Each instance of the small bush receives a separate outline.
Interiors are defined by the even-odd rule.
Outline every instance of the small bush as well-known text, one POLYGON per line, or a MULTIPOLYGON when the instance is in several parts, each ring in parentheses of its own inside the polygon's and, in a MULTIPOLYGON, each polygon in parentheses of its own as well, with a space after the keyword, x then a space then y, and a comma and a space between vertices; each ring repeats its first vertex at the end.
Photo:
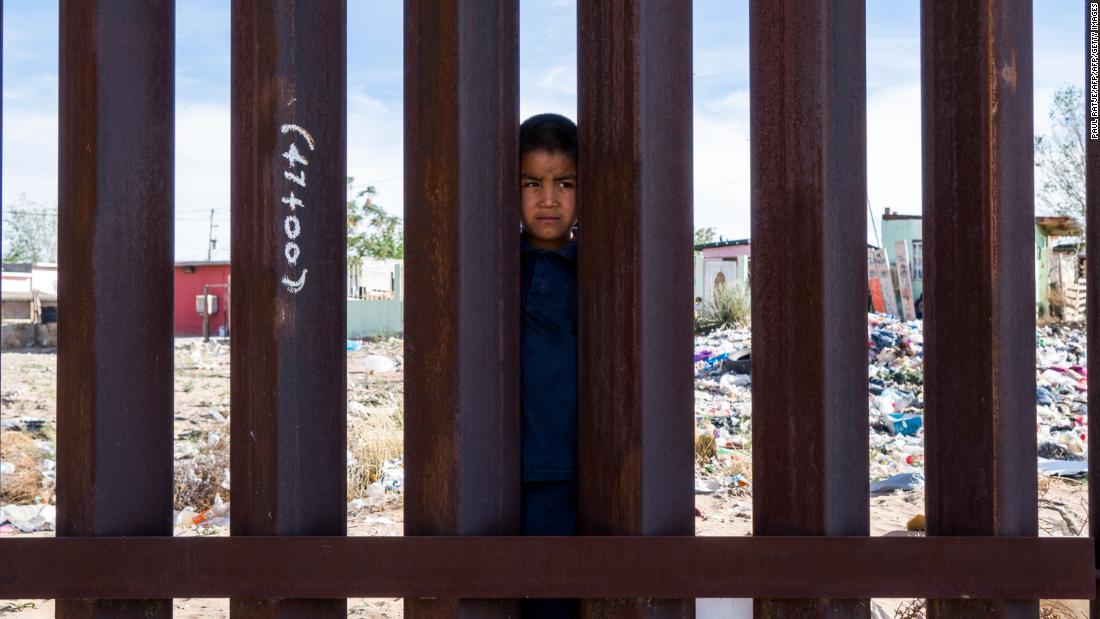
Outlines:
POLYGON ((360 418, 348 419, 348 450, 351 457, 348 467, 347 494, 349 500, 368 496, 368 487, 380 478, 383 464, 387 461, 401 456, 403 449, 403 419, 400 411, 391 412, 375 411, 360 418))
POLYGON ((704 304, 696 320, 696 332, 701 333, 707 333, 718 330, 743 328, 749 324, 751 317, 750 292, 747 287, 730 285, 722 285, 715 288, 710 302, 704 304))
POLYGON ((7 430, 0 433, 0 452, 4 463, 14 466, 15 471, 7 474, 0 473, 0 503, 23 504, 34 503, 37 497, 46 502, 51 502, 53 497, 53 483, 41 473, 41 462, 48 456, 33 435, 21 431, 7 430))
POLYGON ((174 470, 174 509, 179 510, 189 508, 201 511, 213 506, 218 495, 227 500, 231 497, 228 480, 230 461, 230 431, 228 421, 207 432, 198 432, 192 440, 194 452, 186 456, 176 458, 174 470))

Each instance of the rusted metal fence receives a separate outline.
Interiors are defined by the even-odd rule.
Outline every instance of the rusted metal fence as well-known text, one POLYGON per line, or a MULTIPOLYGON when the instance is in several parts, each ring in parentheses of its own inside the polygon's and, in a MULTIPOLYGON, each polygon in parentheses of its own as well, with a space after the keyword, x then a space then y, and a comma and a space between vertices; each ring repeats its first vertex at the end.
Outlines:
MULTIPOLYGON (((1096 580, 1094 538, 1037 538, 1034 414, 1034 321, 1031 299, 1032 131, 1031 2, 927 0, 922 5, 923 116, 927 369, 928 538, 869 538, 865 347, 865 15, 862 1, 755 0, 751 3, 753 236, 758 282, 754 287, 754 534, 751 538, 693 537, 691 323, 691 3, 674 0, 582 0, 578 3, 580 178, 584 240, 579 262, 580 532, 573 538, 519 538, 518 260, 517 249, 518 1, 407 0, 405 4, 405 156, 407 245, 406 538, 345 537, 345 11, 343 1, 234 0, 232 186, 235 310, 232 365, 232 537, 172 539, 172 279, 173 5, 163 0, 61 2, 60 155, 61 321, 58 402, 58 539, 0 540, 0 597, 57 597, 60 617, 169 616, 171 597, 231 597, 234 617, 343 617, 347 597, 404 596, 409 617, 515 616, 519 596, 583 597, 586 616, 690 617, 694 597, 755 596, 758 617, 868 616, 869 597, 927 597, 934 617, 1035 617, 1039 598, 1093 598, 1096 580)), ((1088 140, 1089 348, 1095 350, 1100 266, 1100 148, 1088 140)), ((1100 377, 1100 352, 1089 368, 1100 377)))

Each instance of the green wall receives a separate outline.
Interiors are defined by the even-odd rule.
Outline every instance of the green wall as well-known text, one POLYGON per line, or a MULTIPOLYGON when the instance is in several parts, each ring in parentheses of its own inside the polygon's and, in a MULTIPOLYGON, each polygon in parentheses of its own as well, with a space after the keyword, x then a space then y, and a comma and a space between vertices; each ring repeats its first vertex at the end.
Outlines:
MULTIPOLYGON (((922 221, 918 219, 888 219, 882 221, 882 244, 887 254, 891 267, 896 267, 896 261, 895 242, 899 240, 905 240, 911 255, 913 251, 912 240, 922 240, 922 221)), ((922 295, 923 289, 923 279, 916 278, 914 273, 914 279, 912 284, 914 301, 922 295)))
MULTIPOLYGON (((1044 317, 1049 315, 1049 273, 1051 261, 1051 252, 1048 242, 1049 238, 1039 226, 1035 224, 1035 300, 1038 316, 1044 317)), ((888 219, 882 221, 882 242, 892 267, 896 266, 895 244, 896 240, 905 240, 912 253, 912 240, 922 240, 922 223, 920 219, 888 219)), ((923 279, 913 279, 914 300, 921 295, 923 290, 923 279)))
POLYGON ((1051 250, 1049 246, 1049 238, 1040 227, 1036 224, 1034 237, 1035 247, 1035 284, 1036 306, 1039 317, 1048 317, 1050 312, 1049 301, 1049 274, 1051 262, 1051 250))
POLYGON ((403 301, 398 299, 392 300, 375 300, 347 299, 347 338, 363 338, 399 334, 403 333, 403 301))

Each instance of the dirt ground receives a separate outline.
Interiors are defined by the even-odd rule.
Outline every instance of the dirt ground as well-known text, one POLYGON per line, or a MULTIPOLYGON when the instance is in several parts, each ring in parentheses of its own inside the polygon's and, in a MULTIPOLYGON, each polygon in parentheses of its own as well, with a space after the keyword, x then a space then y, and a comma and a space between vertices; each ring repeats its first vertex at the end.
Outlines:
MULTIPOLYGON (((198 513, 207 508, 214 493, 228 497, 227 480, 219 477, 219 469, 228 464, 219 453, 227 442, 229 406, 229 357, 227 347, 219 344, 203 346, 194 341, 178 340, 176 356, 175 422, 177 466, 177 507, 188 506, 198 513)), ((400 453, 402 377, 401 341, 393 339, 364 345, 364 349, 348 353, 349 449, 359 468, 349 472, 349 499, 368 496, 369 485, 377 480, 380 463, 400 453), (371 371, 381 356, 394 362, 393 371, 371 371)), ((52 441, 56 392, 56 356, 51 349, 26 352, 4 352, 0 357, 0 418, 6 422, 34 420, 36 441, 45 445, 52 441)), ((1084 535, 1087 519, 1087 487, 1083 482, 1041 477, 1038 504, 1042 535, 1084 535)), ((750 535, 752 526, 751 494, 743 489, 696 495, 696 532, 700 535, 750 535)), ((399 494, 389 494, 349 503, 348 530, 352 536, 401 535, 403 519, 399 494)), ((921 534, 905 531, 908 521, 923 511, 923 492, 911 490, 870 498, 871 535, 921 534)), ((348 601, 348 618, 401 617, 400 599, 352 599, 348 601)), ((174 616, 182 618, 228 618, 228 600, 177 599, 174 616)), ((0 616, 27 619, 53 617, 53 601, 47 600, 0 601, 0 616)), ((184 520, 176 535, 225 535, 228 530, 215 521, 196 528, 184 520)), ((879 600, 886 617, 917 617, 899 610, 912 602, 907 600, 879 600)), ((45 502, 53 497, 48 478, 28 490, 45 502)), ((1061 614, 1043 615, 1051 617, 1073 617, 1087 607, 1077 603, 1061 614)), ((53 535, 52 533, 8 533, 3 536, 53 535)), ((13 479, 10 474, 0 477, 0 493, 5 492, 4 481, 13 479)), ((53 458, 47 445, 41 457, 53 458)), ((0 460, 10 460, 11 454, 0 453, 0 460)), ((3 432, 21 432, 8 426, 3 432)))

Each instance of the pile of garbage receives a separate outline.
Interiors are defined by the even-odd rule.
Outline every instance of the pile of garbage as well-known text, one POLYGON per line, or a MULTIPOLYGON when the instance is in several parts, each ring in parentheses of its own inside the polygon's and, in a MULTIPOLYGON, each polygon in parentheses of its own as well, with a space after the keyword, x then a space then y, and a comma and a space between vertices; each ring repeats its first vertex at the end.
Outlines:
MULTIPOLYGON (((923 486, 924 341, 921 321, 904 322, 887 315, 868 314, 868 408, 871 492, 917 489, 923 486)), ((695 343, 695 414, 697 433, 697 453, 704 465, 697 469, 697 492, 711 492, 730 487, 745 488, 744 473, 730 474, 747 458, 751 440, 751 334, 748 328, 697 336, 695 343), (713 454, 700 452, 699 445, 713 443, 713 454)), ((1036 330, 1037 427, 1038 471, 1051 475, 1074 476, 1086 474, 1087 403, 1086 334, 1082 327, 1051 323, 1036 330)))
POLYGON ((708 493, 725 490, 739 493, 751 488, 751 331, 747 328, 715 332, 697 337, 695 343, 695 388, 696 454, 698 462, 696 469, 696 493, 708 493))

